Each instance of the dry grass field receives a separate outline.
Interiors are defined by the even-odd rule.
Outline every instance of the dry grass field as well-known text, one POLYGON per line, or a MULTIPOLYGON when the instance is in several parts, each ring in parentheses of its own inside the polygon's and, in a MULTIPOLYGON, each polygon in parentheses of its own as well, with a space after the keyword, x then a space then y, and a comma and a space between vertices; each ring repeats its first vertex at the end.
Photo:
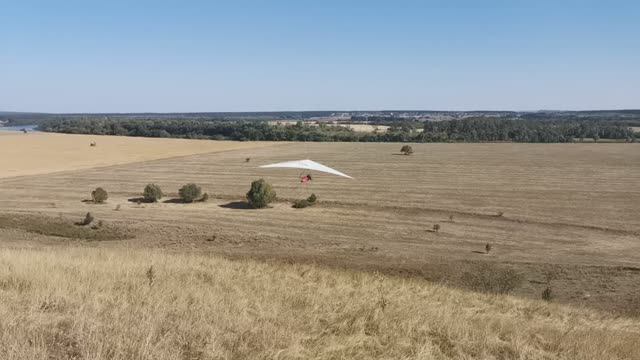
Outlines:
MULTIPOLYGON (((0 247, 6 249, 0 267, 24 270, 29 263, 43 264, 29 273, 29 292, 3 292, 3 284, 15 285, 10 279, 0 280, 0 297, 17 308, 1 308, 5 314, 16 310, 28 326, 16 327, 18 332, 39 334, 38 322, 60 320, 84 310, 87 319, 62 322, 60 332, 78 337, 107 336, 106 316, 142 316, 140 326, 154 332, 141 344, 131 342, 113 350, 111 340, 95 338, 79 351, 87 358, 137 358, 181 358, 173 344, 190 339, 200 342, 197 358, 371 358, 634 358, 628 344, 638 339, 637 320, 628 320, 640 316, 640 144, 413 144, 413 156, 397 155, 402 144, 340 143, 283 143, 273 144, 126 138, 99 138, 97 147, 89 148, 90 136, 38 134, 50 146, 15 149, 15 143, 0 141, 1 161, 24 170, 0 177, 0 247), (380 324, 373 339, 350 327, 349 337, 331 325, 332 311, 361 296, 372 299, 369 295, 342 283, 353 276, 374 279, 373 270, 396 292, 406 291, 416 304, 396 309, 392 323, 380 324), (308 267, 324 275, 323 285, 337 290, 300 305, 303 312, 318 318, 298 320, 264 316, 270 309, 245 307, 277 292, 286 296, 285 283, 271 284, 276 278, 289 279, 308 267), (164 263, 157 279, 171 279, 152 287, 173 295, 184 274, 197 274, 206 266, 205 278, 233 294, 257 286, 261 292, 234 305, 231 296, 196 286, 180 295, 190 294, 194 312, 172 312, 170 301, 156 294, 147 301, 140 298, 145 278, 138 279, 150 264, 164 263), (258 169, 263 163, 310 158, 353 176, 354 181, 317 173, 311 185, 300 187, 296 170, 258 169), (93 299, 85 308, 73 306, 42 316, 33 310, 43 293, 40 284, 51 283, 46 276, 58 277, 63 285, 55 293, 70 304, 80 304, 82 298, 93 299), (243 200, 251 181, 261 177, 272 183, 280 199, 270 209, 249 210, 243 200), (213 197, 206 203, 180 204, 172 201, 181 185, 195 181, 213 197), (158 183, 169 196, 158 204, 136 203, 146 183, 158 183), (100 230, 80 229, 75 225, 88 211, 105 224, 100 230), (319 196, 318 206, 293 210, 290 201, 313 193, 319 196), (106 205, 83 202, 98 185, 110 192, 106 205), (177 330, 165 339, 166 330, 152 318, 151 311, 160 311, 177 330), (210 335, 224 332, 225 325, 236 343, 212 344, 210 335), (103 298, 92 289, 84 290, 91 283, 115 287, 114 293, 103 298), (506 292, 530 300, 481 295, 467 290, 506 292), (182 334, 187 324, 177 324, 182 317, 197 322, 194 337, 182 334), (551 306, 538 301, 546 287, 552 290, 551 306), (428 327, 440 320, 459 327, 436 330, 428 327), (218 267, 236 269, 229 280, 216 273, 218 267), (252 320, 231 325, 235 310, 252 320), (214 326, 200 316, 228 316, 214 326), (538 321, 552 329, 548 336, 534 327, 538 321), (621 342, 608 347, 600 344, 610 335, 621 342), (426 305, 454 303, 450 319, 445 308, 426 305), (211 301, 231 314, 216 314, 211 301), (280 337, 266 338, 274 330, 286 332, 280 337), (142 347, 147 353, 132 353, 125 349, 142 347), (91 318, 96 305, 107 307, 91 318), (72 291, 73 280, 86 285, 72 291), (481 328, 464 330, 469 321, 481 328), (533 328, 515 332, 530 321, 533 328), (577 337, 562 343, 564 333, 577 337), (145 304, 122 303, 119 297, 145 304), (113 263, 112 267, 100 265, 105 258, 113 263), (286 331, 300 331, 299 338, 286 331)), ((353 313, 338 320, 366 329, 367 313, 357 305, 348 308, 353 313)), ((273 304, 278 315, 291 305, 277 296, 273 304)), ((6 340, 16 349, 24 349, 19 336, 6 340)), ((33 358, 45 354, 36 345, 33 358)), ((397 307, 398 292, 388 300, 397 307)))
POLYGON ((3 360, 88 359, 387 359, 553 359, 607 360, 640 358, 640 320, 617 318, 583 309, 574 309, 550 303, 459 291, 417 279, 407 279, 350 271, 330 270, 311 265, 266 264, 253 261, 231 261, 203 255, 168 254, 150 250, 101 250, 82 248, 56 248, 37 250, 0 249, 0 351, 3 360))

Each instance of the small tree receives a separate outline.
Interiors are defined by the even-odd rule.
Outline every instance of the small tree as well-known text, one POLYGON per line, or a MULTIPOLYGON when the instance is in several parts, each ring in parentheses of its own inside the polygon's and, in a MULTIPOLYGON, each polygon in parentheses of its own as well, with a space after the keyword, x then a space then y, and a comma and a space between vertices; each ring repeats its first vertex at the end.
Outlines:
POLYGON ((400 150, 402 154, 406 155, 410 155, 414 152, 411 146, 407 145, 403 145, 405 146, 402 146, 401 150, 400 150))
POLYGON ((91 193, 92 201, 95 203, 102 203, 108 199, 108 195, 107 191, 100 187, 98 187, 91 193))
POLYGON ((548 302, 552 300, 553 296, 552 291, 550 287, 547 287, 543 290, 542 295, 542 299, 548 302))
POLYGON ((254 208, 263 208, 265 207, 276 198, 276 193, 273 189, 271 185, 267 183, 264 179, 258 179, 260 180, 252 181, 251 188, 246 195, 246 197, 250 205, 254 208))
POLYGON ((179 191, 179 195, 183 202, 190 203, 201 197, 202 192, 201 188, 197 185, 193 183, 191 183, 184 185, 179 191))
POLYGON ((317 197, 313 192, 307 199, 308 202, 312 204, 316 203, 317 199, 317 197))
POLYGON ((83 220, 78 223, 77 224, 85 226, 91 224, 94 220, 94 218, 90 212, 88 212, 83 220))
POLYGON ((151 183, 145 186, 143 193, 143 197, 146 202, 156 202, 161 199, 164 195, 161 189, 158 185, 151 183))
POLYGON ((489 243, 488 242, 485 246, 485 250, 488 255, 492 249, 492 245, 489 243))

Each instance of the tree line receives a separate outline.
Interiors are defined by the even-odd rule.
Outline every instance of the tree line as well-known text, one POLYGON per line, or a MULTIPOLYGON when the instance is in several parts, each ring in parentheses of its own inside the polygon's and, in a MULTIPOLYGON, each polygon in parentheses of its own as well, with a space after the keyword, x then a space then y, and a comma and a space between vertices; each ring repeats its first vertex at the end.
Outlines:
POLYGON ((48 120, 40 123, 39 127, 41 131, 78 134, 114 135, 145 137, 168 137, 198 139, 256 141, 379 142, 494 142, 498 141, 551 143, 579 141, 586 138, 598 139, 614 139, 628 141, 636 141, 636 134, 626 126, 611 123, 607 121, 587 120, 534 120, 479 117, 454 120, 421 122, 413 121, 394 122, 388 131, 367 133, 357 132, 345 127, 321 125, 313 126, 301 121, 291 126, 271 125, 264 121, 213 121, 178 119, 109 119, 81 118, 48 120))

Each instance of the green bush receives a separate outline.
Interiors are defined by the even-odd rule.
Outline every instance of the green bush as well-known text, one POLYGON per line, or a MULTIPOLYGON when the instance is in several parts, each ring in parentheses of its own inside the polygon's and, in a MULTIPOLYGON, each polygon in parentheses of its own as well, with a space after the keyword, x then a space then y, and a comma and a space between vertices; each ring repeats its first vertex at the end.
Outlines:
POLYGON ((276 198, 276 193, 273 189, 271 185, 267 183, 264 179, 258 179, 260 180, 253 181, 251 185, 251 189, 247 192, 246 197, 250 205, 254 208, 264 208, 276 198))
POLYGON ((313 192, 307 199, 308 202, 312 204, 315 204, 317 200, 317 197, 313 192))
POLYGON ((414 151, 413 151, 412 147, 408 145, 404 145, 403 147, 402 145, 401 152, 405 155, 409 155, 413 154, 414 151))
POLYGON ((164 195, 161 189, 158 185, 152 183, 147 185, 146 185, 143 192, 143 197, 146 202, 156 202, 161 199, 164 195))
POLYGON ((183 186, 179 191, 179 195, 182 201, 186 203, 190 203, 200 198, 202 194, 202 190, 201 189, 198 185, 191 183, 183 186))
POLYGON ((107 191, 100 187, 98 187, 91 193, 92 201, 95 203, 102 203, 108 199, 108 195, 107 191))

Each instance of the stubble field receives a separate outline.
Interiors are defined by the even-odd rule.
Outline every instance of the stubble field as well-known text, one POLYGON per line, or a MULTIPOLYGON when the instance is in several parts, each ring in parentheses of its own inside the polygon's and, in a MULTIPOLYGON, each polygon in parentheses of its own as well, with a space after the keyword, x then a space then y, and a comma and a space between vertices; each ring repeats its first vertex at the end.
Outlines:
POLYGON ((55 139, 47 149, 4 148, 10 143, 0 141, 0 152, 13 151, 14 155, 1 161, 25 166, 21 177, 5 171, 0 179, 0 246, 8 248, 56 249, 56 254, 79 247, 137 251, 161 251, 237 259, 246 258, 279 263, 312 264, 356 271, 376 271, 391 279, 411 279, 482 292, 505 280, 513 295, 539 300, 545 288, 552 289, 552 302, 631 317, 640 315, 640 187, 640 146, 636 144, 411 144, 416 152, 410 156, 398 155, 400 144, 316 143, 246 143, 170 140, 176 146, 170 152, 165 139, 114 138, 132 145, 124 152, 122 145, 106 148, 112 138, 96 137, 98 146, 88 147, 89 138, 67 135, 37 134, 55 139), (310 186, 299 185, 299 170, 258 169, 266 163, 309 158, 352 175, 354 180, 316 173, 310 186), (251 210, 243 202, 251 181, 261 177, 274 185, 280 199, 269 209, 251 210), (181 184, 195 182, 213 197, 206 203, 182 204, 173 201, 181 184), (72 225, 90 211, 107 229, 89 239, 72 225), (156 205, 136 202, 145 184, 158 183, 169 196, 156 205), (321 203, 306 209, 292 209, 290 200, 306 197, 315 192, 321 203), (98 185, 109 191, 108 203, 100 205, 84 202, 98 185), (57 162, 61 155, 54 146, 62 146, 80 160, 57 162), (485 253, 485 244, 491 244, 491 252, 485 253), (440 231, 432 231, 434 224, 440 225, 440 231), (124 155, 113 155, 120 148, 124 155))

